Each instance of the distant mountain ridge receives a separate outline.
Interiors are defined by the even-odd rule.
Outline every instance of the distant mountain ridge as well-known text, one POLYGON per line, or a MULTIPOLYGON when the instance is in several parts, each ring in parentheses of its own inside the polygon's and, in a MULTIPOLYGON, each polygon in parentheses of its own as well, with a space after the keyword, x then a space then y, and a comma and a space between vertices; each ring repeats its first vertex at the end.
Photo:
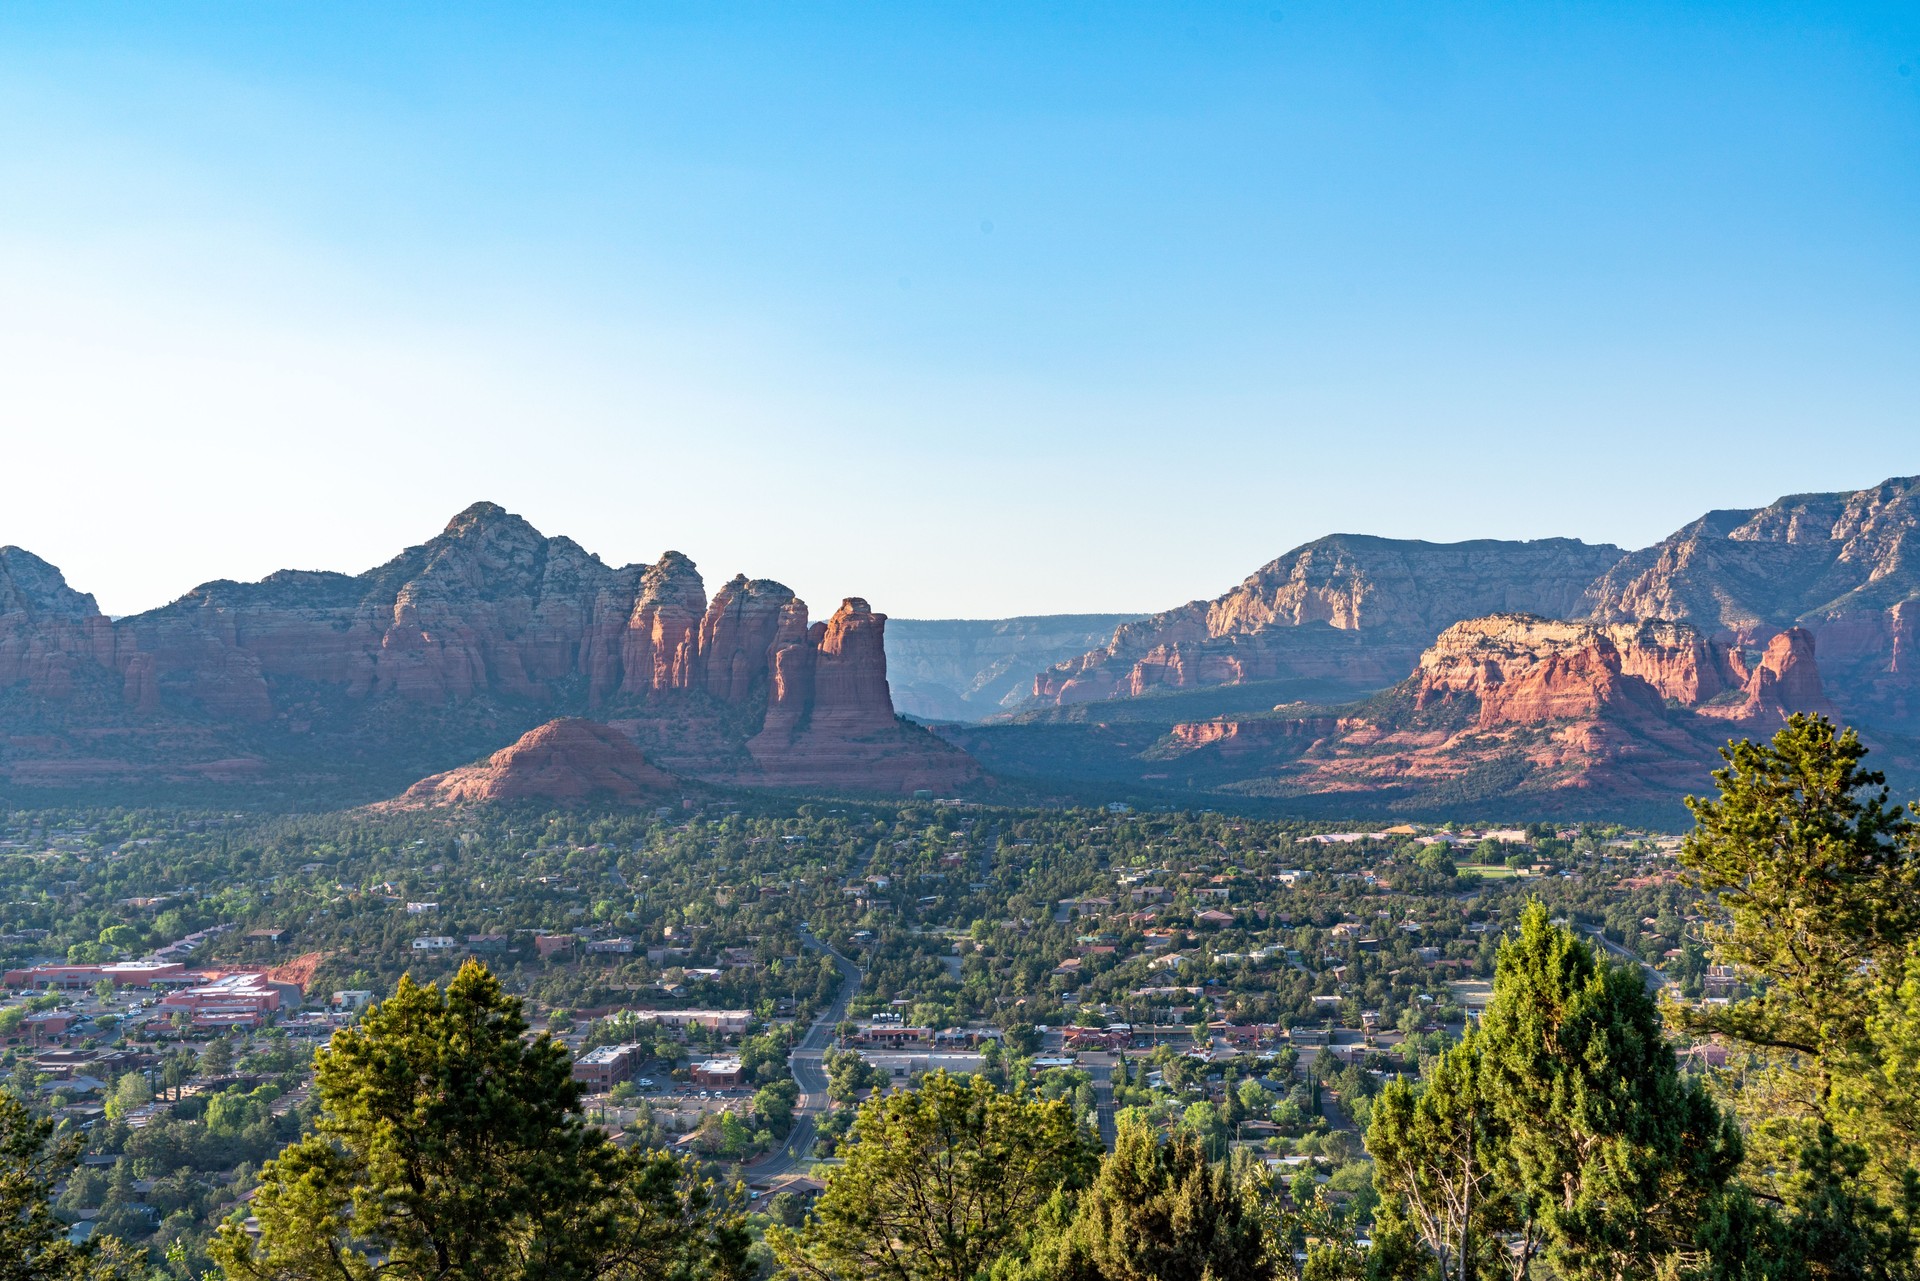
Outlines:
POLYGON ((983 767, 1052 796, 1090 787, 1236 797, 1346 812, 1485 812, 1523 800, 1547 813, 1673 812, 1678 796, 1701 786, 1728 736, 1765 733, 1794 711, 1824 711, 1858 726, 1899 781, 1920 781, 1920 478, 1850 492, 1790 496, 1760 509, 1711 512, 1640 551, 1554 539, 1446 544, 1341 534, 1309 542, 1213 598, 1139 619, 1074 616, 912 621, 890 628, 856 596, 814 623, 783 585, 742 574, 711 595, 692 560, 669 551, 652 565, 611 566, 490 503, 458 513, 439 535, 360 575, 284 570, 257 582, 196 587, 171 605, 117 621, 38 556, 0 547, 0 792, 76 795, 83 789, 200 788, 223 798, 273 795, 295 804, 392 798, 422 779, 411 803, 483 798, 625 796, 635 804, 672 783, 900 794, 983 782, 983 767), (1034 693, 985 723, 943 723, 935 735, 897 715, 889 652, 902 704, 930 721, 979 722, 1028 670, 1034 693))
POLYGON ((1561 539, 1443 544, 1342 535, 1316 540, 1282 556, 1213 601, 1196 601, 1119 628, 1107 645, 1053 666, 1034 678, 1034 702, 1054 706, 1175 689, 1305 677, 1340 680, 1354 696, 1398 681, 1447 626, 1472 618, 1514 612, 1566 620, 1681 622, 1722 643, 1755 650, 1780 632, 1799 626, 1814 635, 1830 694, 1841 712, 1912 728, 1920 718, 1920 664, 1914 652, 1914 622, 1920 615, 1920 550, 1913 531, 1920 520, 1920 478, 1908 476, 1857 491, 1789 496, 1763 508, 1710 512, 1651 548, 1633 552, 1561 539))
POLYGON ((360 575, 284 570, 255 583, 208 582, 162 608, 110 621, 49 564, 17 548, 0 549, 0 779, 25 787, 252 778, 284 786, 389 785, 467 762, 555 716, 584 715, 621 727, 657 766, 683 778, 743 785, 830 786, 887 791, 959 785, 977 774, 967 757, 894 716, 886 675, 883 615, 849 597, 827 622, 809 622, 807 605, 775 581, 735 576, 709 598, 692 560, 670 551, 651 566, 610 567, 566 537, 550 538, 496 504, 478 503, 457 514, 439 535, 360 575))
POLYGON ((1019 706, 1028 699, 1034 673, 1104 642, 1118 627, 1140 617, 1128 614, 1070 614, 1015 617, 991 620, 941 619, 891 619, 887 633, 887 656, 896 707, 921 720, 977 721, 1019 706))
POLYGON ((1578 607, 1588 584, 1625 554, 1616 547, 1561 538, 1521 542, 1486 540, 1447 544, 1343 534, 1317 539, 1268 563, 1226 594, 1209 601, 1195 601, 1118 628, 1106 646, 1058 664, 1034 678, 1035 700, 1060 705, 1112 697, 1133 697, 1158 690, 1279 679, 1315 678, 1346 684, 1356 694, 1400 679, 1439 630, 1463 619, 1502 611, 1558 616, 1578 607))
POLYGON ((1860 728, 1898 788, 1920 786, 1920 670, 1913 643, 1920 588, 1914 529, 1920 522, 1920 478, 1897 478, 1860 491, 1794 495, 1757 509, 1709 512, 1650 548, 1632 552, 1562 540, 1441 544, 1337 535, 1295 548, 1213 601, 1196 601, 1119 628, 1105 645, 1039 673, 1027 706, 986 726, 941 732, 1005 776, 1185 794, 1237 795, 1344 812, 1490 813, 1520 802, 1557 814, 1679 816, 1678 798, 1703 789, 1727 738, 1768 733, 1793 711, 1823 712, 1860 728))

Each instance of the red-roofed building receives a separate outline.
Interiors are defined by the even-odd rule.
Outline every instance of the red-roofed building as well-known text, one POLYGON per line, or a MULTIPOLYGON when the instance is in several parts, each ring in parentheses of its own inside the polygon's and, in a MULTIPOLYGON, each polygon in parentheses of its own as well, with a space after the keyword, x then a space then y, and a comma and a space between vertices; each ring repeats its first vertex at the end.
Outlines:
POLYGON ((198 986, 168 994, 157 1003, 164 1012, 188 1011, 195 1027, 260 1027, 269 1015, 280 1008, 281 994, 263 973, 237 972, 220 976, 198 986))

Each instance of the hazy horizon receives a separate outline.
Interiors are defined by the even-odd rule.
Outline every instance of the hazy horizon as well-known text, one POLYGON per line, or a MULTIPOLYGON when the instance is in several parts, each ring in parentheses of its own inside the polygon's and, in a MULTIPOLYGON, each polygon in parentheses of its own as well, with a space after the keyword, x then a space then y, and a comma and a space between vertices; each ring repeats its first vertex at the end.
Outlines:
POLYGON ((684 550, 714 583, 738 571, 782 580, 815 605, 856 594, 902 619, 1153 611, 1220 593, 1284 550, 1334 531, 1429 539, 1569 537, 1643 547, 1704 512, 1920 471, 1920 12, 1872 5, 1350 6, 1266 2, 1188 6, 850 8, 663 5, 636 10, 21 4, 0 13, 0 272, 9 486, 0 539, 43 556, 114 615, 157 607, 201 582, 303 567, 357 573, 436 533, 451 513, 486 498, 619 564, 684 550))

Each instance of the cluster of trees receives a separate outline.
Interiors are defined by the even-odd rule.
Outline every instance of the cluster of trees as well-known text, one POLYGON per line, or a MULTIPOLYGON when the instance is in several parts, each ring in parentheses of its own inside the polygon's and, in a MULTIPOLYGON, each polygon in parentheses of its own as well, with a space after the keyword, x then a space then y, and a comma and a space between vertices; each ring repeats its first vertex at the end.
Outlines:
MULTIPOLYGON (((1093 1083, 1072 1071, 1029 1076, 1010 1051, 974 1078, 928 1077, 913 1090, 878 1092, 825 1127, 842 1160, 812 1211, 784 1200, 766 1225, 767 1261, 814 1281, 1049 1281, 1515 1277, 1913 1278, 1920 1265, 1920 828, 1888 796, 1856 738, 1817 718, 1796 718, 1770 743, 1733 747, 1682 853, 1708 918, 1692 961, 1732 966, 1750 994, 1729 1004, 1660 1008, 1639 965, 1616 965, 1555 917, 1602 890, 1554 883, 1506 935, 1441 936, 1437 913, 1420 936, 1487 966, 1495 986, 1485 1017, 1456 1042, 1420 1039, 1420 1079, 1376 1081, 1357 1065, 1331 1083, 1365 1132, 1322 1187, 1305 1171, 1284 1186, 1226 1142, 1241 1116, 1321 1129, 1321 1074, 1229 1073, 1222 1101, 1190 1101, 1187 1060, 1161 1054, 1166 1089, 1118 1073, 1119 1141, 1104 1157, 1092 1133, 1093 1083), (1683 1071, 1667 1039, 1677 1024, 1735 1051, 1724 1073, 1683 1071)), ((109 1175, 74 1173, 67 1190, 149 1177, 164 1201, 173 1170, 276 1150, 251 1200, 258 1236, 228 1221, 209 1255, 227 1281, 689 1277, 746 1277, 756 1270, 743 1206, 680 1159, 648 1147, 618 1148, 584 1118, 565 1047, 529 1031, 522 1000, 471 962, 439 984, 401 983, 319 1059, 310 1113, 275 1119, 270 1091, 214 1096, 199 1117, 169 1116, 123 1141, 126 1160, 109 1175)), ((769 930, 804 912, 824 938, 874 926, 868 960, 877 999, 913 998, 958 1016, 992 1012, 1025 1032, 1052 1009, 1058 981, 1045 972, 1088 928, 1052 919, 1055 899, 1111 886, 1117 860, 1179 866, 1192 884, 1238 883, 1230 847, 1279 836, 1208 819, 1001 816, 950 829, 903 810, 621 828, 629 924, 717 940, 723 900, 769 930), (925 915, 979 910, 955 977, 925 915), (842 886, 879 868, 893 875, 864 905, 842 886), (983 889, 922 891, 980 875, 983 889)), ((1258 938, 1305 945, 1258 974, 1196 946, 1197 973, 1235 979, 1206 989, 1222 1013, 1331 982, 1312 968, 1338 959, 1347 985, 1421 1011, 1391 971, 1409 969, 1398 932, 1373 953, 1340 946, 1328 925, 1372 912, 1382 890, 1322 874, 1295 895, 1296 920, 1233 926, 1235 950, 1258 938)), ((145 1275, 113 1242, 72 1246, 49 1202, 80 1146, 11 1096, 0 1096, 0 1281, 145 1275)), ((334 880, 348 858, 429 868, 460 850, 347 841, 307 889, 261 891, 254 906, 326 903, 341 928, 363 910, 334 880)), ((515 866, 516 886, 580 872, 580 840, 613 832, 546 825, 515 866)), ((770 1138, 790 1128, 797 1090, 779 1077, 780 1037, 746 1047, 762 1085, 753 1113, 770 1138)), ((1664 886, 1632 904, 1660 942, 1681 934, 1692 905, 1664 886)), ((836 1101, 883 1084, 855 1055, 827 1064, 836 1101)), ((751 1151, 760 1134, 714 1122, 713 1151, 751 1151)), ((1397 890, 1446 873, 1394 852, 1397 890)), ((1473 911, 1521 899, 1512 883, 1488 880, 1473 911)), ((283 861, 321 852, 289 838, 283 861)), ((490 870, 528 839, 507 835, 490 870)))
POLYGON ((1259 1170, 1222 1158, 1191 1132, 1164 1141, 1136 1116, 1125 1116, 1117 1150, 1100 1160, 1064 1102, 934 1075, 916 1092, 881 1096, 863 1105, 838 1170, 808 1221, 769 1234, 787 1271, 819 1281, 1162 1278, 1480 1278, 1913 1278, 1920 1265, 1920 833, 1867 769, 1857 737, 1818 718, 1794 718, 1772 743, 1729 748, 1717 798, 1700 802, 1683 858, 1718 907, 1712 947, 1754 987, 1751 999, 1675 1013, 1741 1051, 1733 1071, 1718 1083, 1681 1070, 1640 966, 1612 964, 1535 902, 1499 950, 1493 996, 1482 1022, 1433 1063, 1420 1082, 1393 1081, 1371 1102, 1367 1139, 1378 1209, 1364 1249, 1352 1219, 1307 1185, 1282 1198, 1259 1170))
POLYGON ((315 1131, 267 1164, 252 1206, 260 1230, 257 1240, 237 1224, 224 1224, 212 1252, 230 1281, 354 1281, 384 1274, 455 1281, 587 1278, 622 1281, 681 1276, 745 1276, 747 1241, 732 1201, 668 1153, 618 1148, 583 1118, 568 1051, 546 1035, 531 1038, 520 1005, 485 968, 469 961, 442 989, 406 981, 359 1026, 337 1035, 316 1072, 320 1111, 315 1131))

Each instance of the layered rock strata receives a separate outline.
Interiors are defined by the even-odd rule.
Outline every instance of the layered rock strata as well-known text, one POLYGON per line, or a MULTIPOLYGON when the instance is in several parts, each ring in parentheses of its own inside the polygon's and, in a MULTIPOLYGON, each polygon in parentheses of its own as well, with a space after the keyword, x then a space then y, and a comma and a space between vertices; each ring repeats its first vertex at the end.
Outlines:
POLYGON ((344 734, 354 750, 365 750, 370 732, 400 753, 445 754, 494 732, 506 737, 558 713, 584 713, 632 727, 669 770, 710 781, 754 784, 799 775, 850 788, 889 787, 910 774, 922 786, 954 787, 976 774, 964 754, 894 721, 885 670, 884 617, 851 600, 830 623, 808 628, 806 606, 778 582, 736 576, 709 598, 693 561, 672 551, 650 566, 611 567, 567 538, 550 538, 496 505, 481 502, 457 514, 439 536, 362 575, 285 570, 256 583, 209 582, 162 609, 112 622, 45 563, 13 548, 0 553, 0 772, 46 764, 21 730, 114 730, 130 744, 125 770, 141 774, 138 745, 191 726, 216 737, 286 747, 303 735, 344 734), (870 750, 875 734, 888 738, 884 754, 870 750), (833 754, 840 739, 860 746, 833 754))
POLYGON ((1822 712, 1860 727, 1898 789, 1920 774, 1920 682, 1914 658, 1914 625, 1920 617, 1920 561, 1914 556, 1920 481, 1909 477, 1850 493, 1795 495, 1760 509, 1710 512, 1654 547, 1631 553, 1566 543, 1434 545, 1337 537, 1296 549, 1215 601, 1198 601, 1118 629, 1107 645, 1041 672, 1033 688, 1041 705, 1004 724, 949 735, 1001 771, 1032 776, 1077 769, 1087 779, 1385 807, 1498 809, 1518 794, 1555 795, 1597 814, 1643 803, 1672 810, 1679 795, 1704 788, 1728 737, 1763 736, 1794 711, 1822 712), (1150 703, 1108 713, 1099 702, 1173 691, 1158 738, 1143 745, 1129 727, 1155 721, 1150 703), (1309 714, 1239 711, 1259 705, 1267 680, 1275 700, 1309 698, 1323 707, 1309 714), (1225 705, 1232 713, 1174 724, 1182 708, 1225 705), (1324 694, 1278 688, 1286 678, 1314 678, 1332 687, 1324 694), (1241 694, 1200 695, 1205 686, 1247 686, 1241 694))
POLYGON ((1231 591, 1213 601, 1197 601, 1118 628, 1105 647, 1053 666, 1035 677, 1034 697, 1043 703, 1062 704, 1141 695, 1155 690, 1289 678, 1343 681, 1356 693, 1397 682, 1441 629, 1463 619, 1504 610, 1556 616, 1577 610, 1589 583, 1621 557, 1621 549, 1565 539, 1512 542, 1491 540, 1442 544, 1337 534, 1305 545, 1264 566, 1231 591))
POLYGON ((1472 779, 1491 780, 1498 794, 1578 793, 1621 801, 1671 802, 1685 788, 1701 786, 1729 732, 1765 733, 1795 711, 1830 711, 1820 680, 1811 632, 1796 628, 1778 634, 1750 664, 1742 650, 1673 622, 1575 623, 1504 613, 1449 626, 1422 656, 1414 673, 1391 693, 1338 718, 1322 715, 1176 725, 1157 760, 1207 757, 1222 767, 1264 765, 1264 790, 1288 793, 1366 792, 1443 798, 1472 779))

